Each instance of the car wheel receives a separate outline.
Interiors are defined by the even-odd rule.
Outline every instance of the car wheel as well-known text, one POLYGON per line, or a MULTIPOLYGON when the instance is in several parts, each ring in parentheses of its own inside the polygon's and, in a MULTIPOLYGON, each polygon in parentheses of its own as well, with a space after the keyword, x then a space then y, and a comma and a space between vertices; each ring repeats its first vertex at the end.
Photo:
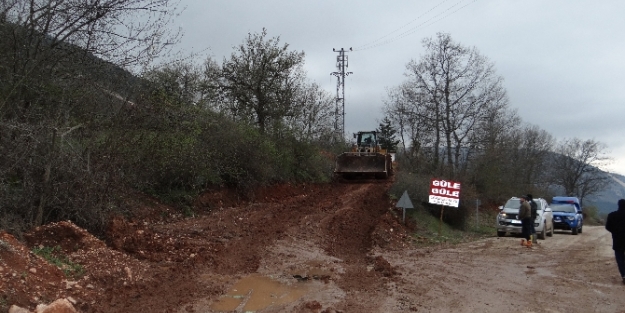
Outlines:
POLYGON ((546 240, 546 225, 544 225, 542 230, 538 235, 538 239, 544 240, 545 238, 546 240))
POLYGON ((506 233, 507 232, 497 231, 497 236, 500 237, 504 237, 506 233))
POLYGON ((581 234, 583 230, 583 225, 579 227, 579 233, 581 234))
POLYGON ((572 235, 577 235, 578 233, 578 228, 576 227, 572 229, 572 235))
POLYGON ((549 237, 553 237, 554 233, 554 227, 552 223, 550 230, 550 232, 548 234, 549 237))

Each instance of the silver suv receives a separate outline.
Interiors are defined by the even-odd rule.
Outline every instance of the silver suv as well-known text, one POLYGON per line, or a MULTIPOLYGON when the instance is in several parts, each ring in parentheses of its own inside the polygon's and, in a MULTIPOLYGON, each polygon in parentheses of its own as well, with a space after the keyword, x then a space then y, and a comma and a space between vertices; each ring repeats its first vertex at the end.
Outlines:
MULTIPOLYGON (((500 212, 497 216, 496 226, 497 230, 497 236, 500 237, 504 236, 508 233, 518 234, 522 233, 521 222, 518 218, 518 216, 520 205, 520 198, 513 197, 507 201, 505 205, 499 207, 500 212)), ((545 239, 547 235, 552 237, 554 228, 552 211, 547 202, 547 201, 542 198, 534 198, 533 200, 537 205, 537 217, 534 224, 537 235, 539 239, 545 239)))

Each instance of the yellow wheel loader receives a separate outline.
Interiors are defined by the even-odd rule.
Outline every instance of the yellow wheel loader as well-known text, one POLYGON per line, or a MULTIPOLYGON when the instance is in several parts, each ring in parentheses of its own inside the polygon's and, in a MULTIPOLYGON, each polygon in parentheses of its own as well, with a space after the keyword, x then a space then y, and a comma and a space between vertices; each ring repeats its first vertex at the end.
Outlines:
POLYGON ((385 149, 381 147, 377 131, 361 131, 353 135, 357 142, 352 147, 351 151, 342 153, 337 158, 334 173, 338 176, 343 178, 372 177, 384 179, 388 178, 392 173, 393 169, 392 158, 391 154, 385 149))

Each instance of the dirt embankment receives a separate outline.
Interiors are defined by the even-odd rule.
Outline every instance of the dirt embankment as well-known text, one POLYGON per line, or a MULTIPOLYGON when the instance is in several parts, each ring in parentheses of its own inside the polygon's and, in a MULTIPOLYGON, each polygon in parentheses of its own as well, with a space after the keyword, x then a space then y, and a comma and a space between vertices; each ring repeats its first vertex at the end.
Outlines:
POLYGON ((59 268, 42 260, 7 234, 0 235, 0 305, 16 304, 33 310, 38 303, 48 303, 57 298, 69 297, 82 312, 401 312, 619 312, 625 306, 625 287, 619 280, 611 251, 609 234, 600 227, 586 227, 583 234, 576 236, 559 232, 531 249, 521 247, 517 238, 491 238, 451 247, 417 248, 410 243, 409 231, 399 223, 387 194, 390 182, 377 183, 280 186, 257 191, 254 202, 243 202, 227 192, 210 192, 198 199, 198 205, 212 208, 211 213, 191 218, 173 218, 167 214, 146 215, 140 220, 114 220, 109 230, 110 241, 105 243, 70 223, 60 223, 44 226, 27 235, 29 248, 60 246, 72 264, 81 264, 85 275, 68 279, 59 268))

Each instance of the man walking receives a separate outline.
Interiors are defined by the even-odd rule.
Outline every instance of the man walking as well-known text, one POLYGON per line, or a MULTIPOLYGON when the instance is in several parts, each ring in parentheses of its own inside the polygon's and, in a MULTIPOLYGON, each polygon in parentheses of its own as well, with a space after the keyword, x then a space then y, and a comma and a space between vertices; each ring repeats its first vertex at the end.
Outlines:
POLYGON ((525 239, 522 240, 521 244, 530 247, 532 246, 531 235, 531 225, 533 222, 531 219, 531 209, 530 205, 527 200, 527 196, 522 196, 520 199, 521 205, 519 209, 519 213, 518 217, 521 221, 522 225, 522 235, 525 239))
POLYGON ((620 199, 618 202, 618 210, 608 214, 605 227, 612 234, 613 244, 613 248, 617 265, 624 285, 625 283, 625 199, 620 199))

